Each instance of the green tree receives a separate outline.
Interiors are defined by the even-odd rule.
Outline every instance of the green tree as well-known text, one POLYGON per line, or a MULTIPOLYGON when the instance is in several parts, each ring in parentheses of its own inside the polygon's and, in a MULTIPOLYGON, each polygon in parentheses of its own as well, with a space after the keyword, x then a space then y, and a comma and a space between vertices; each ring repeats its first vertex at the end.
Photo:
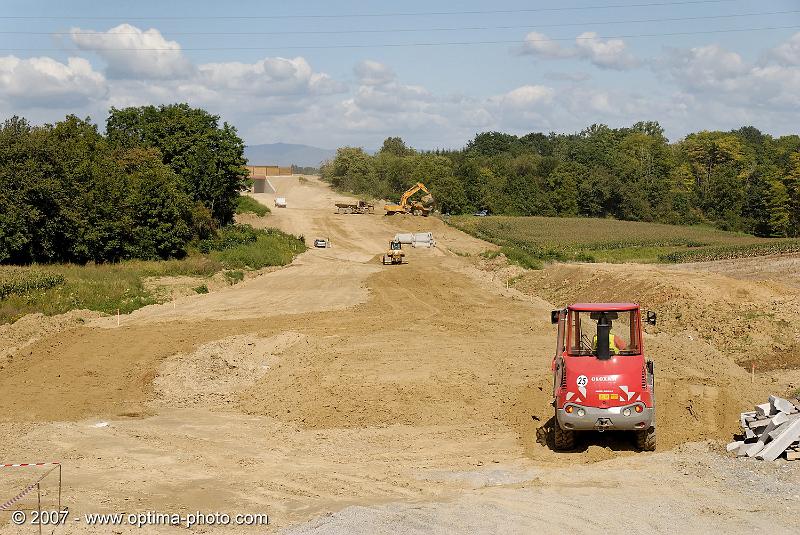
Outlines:
POLYGON ((237 199, 246 186, 247 173, 245 168, 244 145, 233 126, 225 123, 220 127, 219 117, 201 109, 192 108, 186 104, 136 107, 121 109, 112 108, 107 123, 106 131, 109 141, 115 146, 121 148, 145 147, 159 149, 164 162, 182 179, 184 190, 192 200, 201 202, 208 208, 219 225, 225 225, 233 221, 237 199))
POLYGON ((414 154, 414 150, 406 146, 405 142, 399 137, 389 137, 384 140, 382 147, 379 152, 381 154, 389 154, 400 157, 410 156, 410 155, 414 154))

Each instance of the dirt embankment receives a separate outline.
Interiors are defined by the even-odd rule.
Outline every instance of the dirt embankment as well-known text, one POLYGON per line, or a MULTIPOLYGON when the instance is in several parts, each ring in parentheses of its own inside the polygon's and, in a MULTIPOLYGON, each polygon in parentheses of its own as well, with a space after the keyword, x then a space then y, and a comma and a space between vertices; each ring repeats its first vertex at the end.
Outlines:
MULTIPOLYGON (((71 468, 64 495, 75 511, 116 510, 269 510, 281 527, 354 504, 376 505, 397 500, 434 502, 468 495, 467 503, 533 518, 527 489, 559 506, 565 531, 580 524, 607 531, 623 508, 655 531, 670 532, 669 514, 652 521, 650 504, 679 508, 685 518, 701 517, 707 505, 730 516, 725 526, 759 526, 762 514, 742 512, 751 498, 694 466, 697 452, 635 455, 628 437, 590 434, 579 452, 554 453, 541 441, 551 415, 551 364, 555 333, 549 322, 550 307, 580 300, 635 300, 659 312, 659 328, 649 330, 645 341, 657 365, 659 446, 663 451, 687 440, 728 438, 736 425, 735 415, 775 389, 772 376, 757 375, 754 384, 724 342, 739 344, 747 337, 765 348, 796 334, 794 321, 772 308, 798 309, 793 294, 711 273, 698 275, 648 266, 555 266, 526 274, 506 291, 505 280, 512 273, 495 261, 476 266, 457 253, 476 253, 492 247, 444 226, 434 219, 333 214, 333 202, 338 196, 314 180, 275 179, 277 191, 287 197, 289 208, 273 211, 274 224, 296 234, 329 236, 334 247, 306 252, 292 266, 211 294, 183 297, 175 303, 148 307, 122 319, 102 318, 26 338, 0 373, 1 456, 12 459, 60 458, 71 468), (375 260, 396 231, 433 230, 441 250, 407 249, 409 265, 382 267, 375 260), (568 517, 578 499, 592 522, 568 517), (631 496, 642 496, 647 506, 629 510, 631 496), (496 481, 505 497, 482 490, 496 481), (750 326, 730 318, 749 315, 750 326)), ((778 498, 764 506, 782 522, 791 516, 778 498)))
POLYGON ((800 367, 791 357, 794 345, 800 338, 800 321, 795 312, 800 305, 800 294, 795 290, 772 281, 744 280, 711 272, 683 271, 678 267, 603 264, 577 265, 554 264, 541 271, 529 272, 514 283, 515 288, 541 297, 559 306, 575 302, 632 301, 658 313, 658 327, 646 327, 645 345, 657 368, 658 421, 662 437, 670 444, 707 438, 727 438, 737 430, 739 412, 764 399, 769 392, 784 392, 794 387, 794 374, 790 371, 776 384, 774 375, 761 373, 780 368, 792 370, 800 367), (749 373, 752 361, 757 365, 755 378, 749 373))

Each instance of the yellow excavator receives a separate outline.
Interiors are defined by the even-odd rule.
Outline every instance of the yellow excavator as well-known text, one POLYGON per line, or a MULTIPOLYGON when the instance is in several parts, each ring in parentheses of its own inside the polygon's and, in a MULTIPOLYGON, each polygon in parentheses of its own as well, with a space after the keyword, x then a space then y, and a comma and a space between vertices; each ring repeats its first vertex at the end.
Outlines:
POLYGON ((432 210, 433 198, 428 189, 422 183, 418 183, 403 193, 399 204, 387 204, 384 208, 387 215, 393 215, 399 213, 409 213, 418 216, 428 216, 432 210), (419 201, 410 201, 410 198, 420 190, 427 194, 419 201))

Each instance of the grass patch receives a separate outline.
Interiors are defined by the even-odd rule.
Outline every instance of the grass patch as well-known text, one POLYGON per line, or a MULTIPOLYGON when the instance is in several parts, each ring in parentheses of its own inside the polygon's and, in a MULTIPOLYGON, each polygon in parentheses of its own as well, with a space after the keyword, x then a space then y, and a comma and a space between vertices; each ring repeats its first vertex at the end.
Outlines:
MULTIPOLYGON (((59 314, 75 309, 87 309, 113 314, 118 310, 124 314, 145 306, 160 302, 158 298, 144 288, 143 280, 148 277, 186 276, 209 277, 223 270, 228 281, 234 283, 244 279, 244 269, 289 264, 295 255, 305 250, 305 246, 298 238, 273 229, 257 230, 241 224, 221 230, 215 238, 196 244, 187 258, 162 261, 131 260, 115 264, 0 266, 0 323, 12 322, 29 313, 39 312, 49 315, 59 314)), ((199 293, 208 293, 208 287, 204 284, 194 289, 199 293)))
POLYGON ((246 195, 240 195, 237 201, 236 214, 253 213, 259 216, 264 216, 271 212, 270 208, 251 197, 246 195))
POLYGON ((567 261, 623 263, 688 262, 800 252, 800 240, 758 238, 747 234, 728 232, 702 226, 679 226, 651 223, 622 221, 609 219, 492 216, 488 217, 453 216, 448 223, 474 236, 507 248, 524 262, 534 259, 541 261, 567 261))
POLYGON ((245 243, 213 252, 210 257, 221 262, 228 269, 260 269, 264 267, 285 265, 291 262, 293 257, 306 249, 305 245, 298 239, 287 235, 279 231, 271 229, 258 235, 255 241, 245 243))
POLYGON ((244 280, 244 272, 239 270, 234 270, 232 271, 224 271, 224 275, 226 279, 230 285, 234 285, 244 280))
POLYGON ((493 259, 497 257, 501 254, 505 255, 509 263, 517 265, 526 269, 540 269, 544 266, 541 259, 534 256, 519 248, 512 246, 503 246, 497 250, 490 250, 480 253, 480 256, 487 259, 493 259))

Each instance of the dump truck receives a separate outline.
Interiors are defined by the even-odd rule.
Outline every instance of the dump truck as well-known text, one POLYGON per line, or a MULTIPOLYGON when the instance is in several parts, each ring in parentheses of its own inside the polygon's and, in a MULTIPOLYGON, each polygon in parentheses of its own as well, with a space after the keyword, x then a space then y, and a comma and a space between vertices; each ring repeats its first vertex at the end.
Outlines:
POLYGON ((383 265, 393 265, 406 264, 405 254, 402 250, 402 244, 397 240, 393 240, 389 242, 389 249, 386 254, 383 255, 382 260, 383 265))
MULTIPOLYGON (((639 305, 634 303, 578 303, 551 312, 551 322, 557 326, 557 345, 551 368, 553 373, 554 443, 556 450, 574 449, 576 433, 588 431, 603 432, 613 430, 634 432, 638 450, 653 451, 656 446, 654 374, 654 362, 645 356, 641 311, 639 305)), ((648 310, 644 322, 656 325, 656 314, 648 310)))
POLYGON ((334 203, 337 209, 337 213, 341 213, 350 214, 354 213, 359 214, 369 214, 374 213, 374 205, 362 200, 355 202, 340 202, 334 203))
POLYGON ((407 213, 418 216, 428 216, 432 210, 433 198, 428 189, 422 183, 418 183, 413 186, 403 193, 399 204, 386 204, 384 207, 387 215, 392 215, 400 213, 407 213), (420 190, 427 194, 418 201, 413 201, 409 199, 420 190))

